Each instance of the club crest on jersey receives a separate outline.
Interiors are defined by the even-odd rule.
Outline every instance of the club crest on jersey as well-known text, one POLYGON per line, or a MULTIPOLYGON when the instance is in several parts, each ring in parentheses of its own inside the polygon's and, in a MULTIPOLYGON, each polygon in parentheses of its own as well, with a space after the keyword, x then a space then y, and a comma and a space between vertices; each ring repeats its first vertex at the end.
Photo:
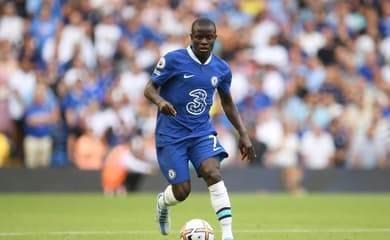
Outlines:
POLYGON ((175 178, 176 177, 176 173, 173 169, 169 169, 168 172, 168 176, 171 180, 175 178))
POLYGON ((211 77, 211 83, 213 87, 216 87, 218 83, 218 78, 216 76, 212 76, 214 77, 211 77))

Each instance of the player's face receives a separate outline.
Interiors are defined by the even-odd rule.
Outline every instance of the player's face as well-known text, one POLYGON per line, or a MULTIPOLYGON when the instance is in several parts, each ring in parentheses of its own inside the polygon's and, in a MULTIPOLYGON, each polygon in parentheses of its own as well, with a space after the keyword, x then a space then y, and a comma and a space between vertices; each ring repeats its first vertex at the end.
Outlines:
POLYGON ((206 58, 210 55, 214 45, 217 35, 216 36, 216 31, 213 25, 209 24, 210 25, 204 25, 196 26, 193 30, 191 34, 192 47, 195 54, 196 55, 201 58, 206 58))

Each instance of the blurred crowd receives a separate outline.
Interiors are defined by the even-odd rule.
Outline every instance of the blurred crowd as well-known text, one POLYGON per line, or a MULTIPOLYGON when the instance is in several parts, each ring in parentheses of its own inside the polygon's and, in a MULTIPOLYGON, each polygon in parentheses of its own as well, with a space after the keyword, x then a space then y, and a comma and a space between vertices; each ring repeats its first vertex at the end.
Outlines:
POLYGON ((390 162, 390 0, 384 0, 169 0, 12 0, 1 0, 0 29, 0 166, 24 166, 28 168, 74 166, 81 169, 102 169, 106 159, 115 148, 125 146, 136 158, 155 165, 154 132, 156 108, 143 98, 143 88, 159 58, 167 52, 188 45, 190 25, 197 16, 206 16, 216 22, 218 38, 213 52, 229 62, 233 72, 232 94, 251 135, 257 152, 257 158, 248 164, 240 161, 236 134, 224 115, 218 102, 212 107, 212 117, 222 142, 230 154, 222 166, 239 166, 258 165, 271 168, 301 166, 308 169, 323 169, 333 167, 364 169, 387 168, 390 162))

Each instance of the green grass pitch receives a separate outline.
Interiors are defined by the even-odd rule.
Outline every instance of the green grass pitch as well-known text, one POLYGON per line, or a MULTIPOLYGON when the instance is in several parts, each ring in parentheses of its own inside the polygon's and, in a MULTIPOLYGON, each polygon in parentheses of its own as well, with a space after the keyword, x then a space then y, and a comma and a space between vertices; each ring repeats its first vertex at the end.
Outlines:
MULTIPOLYGON (((0 240, 127 240, 178 240, 178 233, 184 222, 192 218, 202 218, 206 220, 215 228, 216 240, 220 240, 220 231, 219 226, 211 207, 208 194, 204 193, 192 193, 185 202, 172 208, 172 233, 167 236, 160 235, 154 222, 155 206, 155 194, 147 193, 130 194, 125 197, 108 197, 98 194, 32 194, 0 194, 0 240)), ((233 208, 235 236, 237 240, 346 240, 390 240, 390 194, 312 194, 296 197, 285 194, 246 194, 230 193, 233 208)))

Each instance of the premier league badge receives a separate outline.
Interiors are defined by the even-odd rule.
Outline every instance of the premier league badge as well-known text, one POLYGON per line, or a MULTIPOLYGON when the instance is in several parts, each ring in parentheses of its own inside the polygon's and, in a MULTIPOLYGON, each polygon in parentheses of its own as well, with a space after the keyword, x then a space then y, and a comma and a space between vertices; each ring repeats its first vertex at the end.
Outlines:
POLYGON ((215 76, 214 75, 211 79, 211 83, 213 87, 216 87, 218 83, 218 78, 215 76))

